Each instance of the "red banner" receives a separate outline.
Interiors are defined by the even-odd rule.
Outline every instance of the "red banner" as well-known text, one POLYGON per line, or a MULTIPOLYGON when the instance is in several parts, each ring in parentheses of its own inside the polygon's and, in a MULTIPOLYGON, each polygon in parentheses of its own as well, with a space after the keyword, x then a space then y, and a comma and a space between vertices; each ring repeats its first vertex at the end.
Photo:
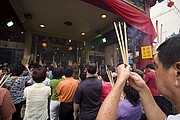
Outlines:
POLYGON ((143 14, 141 11, 135 10, 131 7, 125 3, 121 0, 104 0, 104 2, 108 5, 109 5, 113 12, 114 12, 123 20, 137 29, 151 36, 152 40, 152 43, 156 37, 156 32, 150 18, 143 14))

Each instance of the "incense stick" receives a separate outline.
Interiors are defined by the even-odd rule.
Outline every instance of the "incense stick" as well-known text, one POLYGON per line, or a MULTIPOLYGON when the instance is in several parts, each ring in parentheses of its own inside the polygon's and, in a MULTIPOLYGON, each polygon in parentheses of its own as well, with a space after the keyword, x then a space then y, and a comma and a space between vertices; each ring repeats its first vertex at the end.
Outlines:
POLYGON ((0 86, 3 81, 6 75, 6 72, 1 79, 0 82, 0 86))
POLYGON ((156 20, 156 26, 157 38, 157 43, 159 43, 159 35, 158 24, 158 20, 156 20))
POLYGON ((120 48, 122 57, 124 64, 128 65, 128 49, 127 38, 126 23, 124 23, 124 36, 125 40, 123 38, 121 26, 120 21, 119 24, 119 29, 121 37, 121 41, 120 38, 116 23, 114 21, 114 25, 116 33, 120 48), (125 41, 125 43, 123 42, 125 41))
POLYGON ((126 23, 124 21, 124 30, 125 42, 125 46, 126 58, 126 63, 124 64, 128 65, 128 51, 127 38, 127 34, 126 27, 126 23))
POLYGON ((119 35, 116 23, 114 21, 114 25, 117 37, 119 44, 122 57, 124 63, 125 60, 124 56, 124 52, 122 51, 124 51, 122 47, 119 35))
POLYGON ((119 21, 119 29, 121 37, 122 51, 123 49, 124 59, 124 63, 126 60, 126 56, 125 58, 126 55, 124 42, 122 31, 121 24, 119 21))
POLYGON ((159 39, 161 45, 162 41, 162 32, 163 24, 161 24, 160 33, 160 41, 159 39))
POLYGON ((1 88, 3 86, 6 81, 7 81, 11 74, 9 74, 0 86, 1 88))
POLYGON ((112 87, 114 86, 114 81, 112 75, 112 71, 111 71, 107 68, 107 64, 105 67, 106 67, 106 72, 107 74, 112 87))

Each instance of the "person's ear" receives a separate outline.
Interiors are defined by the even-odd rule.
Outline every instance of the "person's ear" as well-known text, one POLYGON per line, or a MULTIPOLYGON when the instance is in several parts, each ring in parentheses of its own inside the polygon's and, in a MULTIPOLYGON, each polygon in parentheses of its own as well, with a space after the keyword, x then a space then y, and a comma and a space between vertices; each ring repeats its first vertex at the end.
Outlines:
POLYGON ((180 87, 180 62, 176 62, 175 64, 176 76, 176 80, 175 85, 178 87, 180 87))

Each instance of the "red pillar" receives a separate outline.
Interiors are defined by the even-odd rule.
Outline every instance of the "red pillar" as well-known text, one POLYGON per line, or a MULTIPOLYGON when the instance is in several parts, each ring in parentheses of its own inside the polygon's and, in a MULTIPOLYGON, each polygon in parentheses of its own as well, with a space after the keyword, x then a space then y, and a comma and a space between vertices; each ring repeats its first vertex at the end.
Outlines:
MULTIPOLYGON (((140 51, 139 56, 139 61, 140 63, 139 64, 140 68, 143 68, 148 64, 152 63, 152 58, 150 59, 142 59, 141 51, 141 47, 140 49, 139 53, 140 51)), ((147 46, 151 45, 152 47, 152 39, 151 41, 152 37, 149 35, 148 35, 144 37, 144 40, 142 40, 140 47, 147 46)))

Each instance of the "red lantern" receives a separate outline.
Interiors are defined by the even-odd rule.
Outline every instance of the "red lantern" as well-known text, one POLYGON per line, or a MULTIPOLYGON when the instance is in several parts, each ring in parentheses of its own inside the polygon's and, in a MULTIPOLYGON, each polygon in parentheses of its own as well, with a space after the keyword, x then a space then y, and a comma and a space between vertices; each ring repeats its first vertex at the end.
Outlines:
POLYGON ((172 1, 168 2, 167 6, 170 7, 171 7, 175 4, 173 3, 175 2, 172 1))

